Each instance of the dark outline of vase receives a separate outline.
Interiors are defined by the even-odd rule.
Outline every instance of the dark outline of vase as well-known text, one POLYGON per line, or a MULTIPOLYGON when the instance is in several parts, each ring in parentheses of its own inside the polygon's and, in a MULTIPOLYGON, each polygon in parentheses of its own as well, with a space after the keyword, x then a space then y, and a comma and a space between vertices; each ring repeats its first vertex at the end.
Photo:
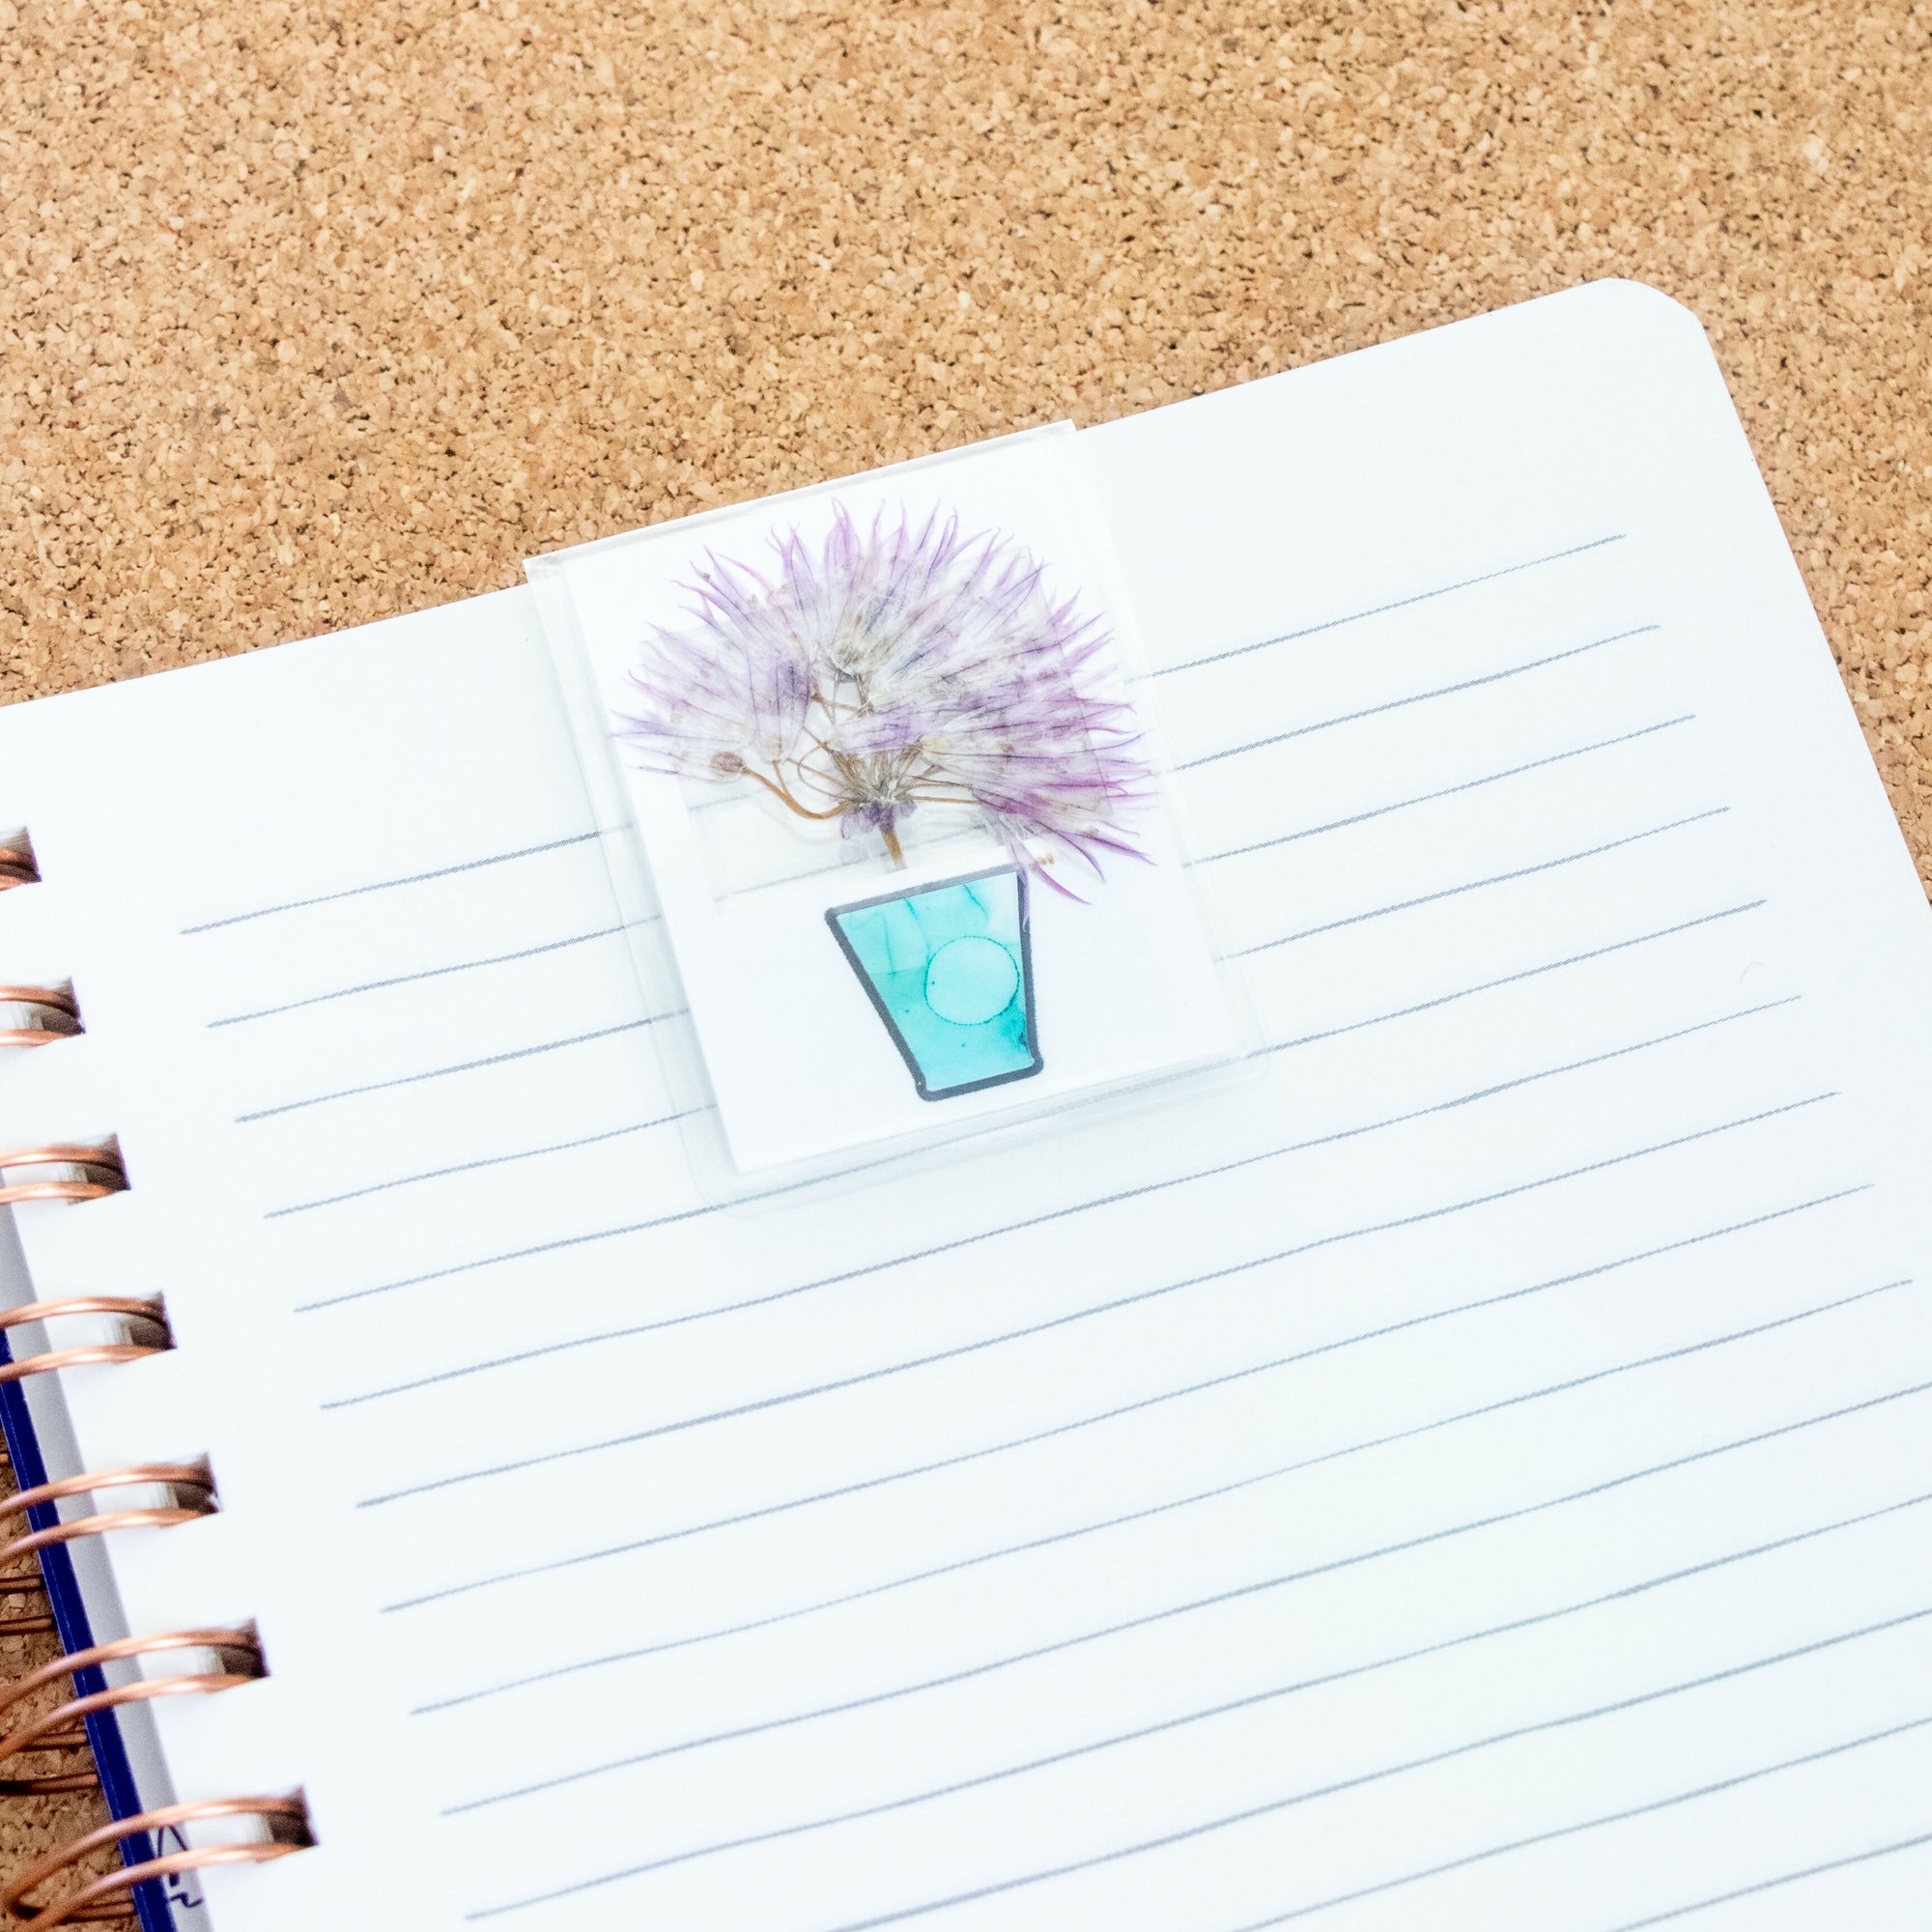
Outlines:
POLYGON ((1044 1066, 1038 1043, 1032 952, 1029 882, 1025 867, 1010 862, 968 874, 936 880, 829 908, 825 914, 826 923, 913 1079, 919 1097, 930 1103, 952 1098, 1037 1075, 1044 1066), (915 1054, 867 969, 838 923, 839 917, 1009 874, 1016 878, 1020 941, 1021 994, 1030 1065, 932 1093, 915 1054))

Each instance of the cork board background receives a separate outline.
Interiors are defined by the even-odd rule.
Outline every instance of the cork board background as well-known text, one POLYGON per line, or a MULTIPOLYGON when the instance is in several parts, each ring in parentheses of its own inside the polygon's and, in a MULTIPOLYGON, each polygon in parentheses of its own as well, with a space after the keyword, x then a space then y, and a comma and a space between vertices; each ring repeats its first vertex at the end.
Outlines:
MULTIPOLYGON (((1066 415, 1087 423, 1610 273, 1645 278, 1691 305, 1708 327, 1916 857, 1932 882, 1932 5, 1926 0, 0 0, 0 699, 11 700, 243 650, 512 583, 531 552, 1066 415)), ((0 1801, 0 1872, 92 1810, 85 1801, 0 1801)), ((28 1646, 6 1639, 0 1667, 25 1667, 28 1646)))

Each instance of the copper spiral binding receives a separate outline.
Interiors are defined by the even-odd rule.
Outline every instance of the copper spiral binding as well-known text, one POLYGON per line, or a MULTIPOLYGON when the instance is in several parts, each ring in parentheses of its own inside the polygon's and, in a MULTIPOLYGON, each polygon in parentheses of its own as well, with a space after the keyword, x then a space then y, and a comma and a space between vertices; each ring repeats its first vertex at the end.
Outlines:
MULTIPOLYGON (((63 1714, 63 1723, 39 1737, 30 1747, 34 1753, 70 1758, 76 1752, 87 1754, 85 1769, 23 1773, 0 1777, 0 1797, 34 1797, 71 1794, 95 1789, 99 1781, 85 1728, 63 1714)), ((50 1609, 0 1618, 0 1637, 54 1633, 59 1626, 50 1609)), ((18 1577, 0 1578, 0 1595, 46 1595, 45 1580, 37 1571, 18 1577)), ((0 1465, 12 1473, 12 1457, 0 1439, 0 1465)), ((38 1683, 43 1673, 36 1672, 33 1680, 38 1683)))
MULTIPOLYGON (((0 1797, 36 1797, 72 1794, 95 1789, 99 1781, 85 1727, 63 1711, 58 1723, 31 1742, 30 1752, 71 1762, 78 1752, 85 1761, 80 1768, 21 1772, 0 1777, 0 1797)), ((41 1611, 0 1618, 0 1636, 52 1634, 58 1627, 50 1607, 41 1611)), ((36 1571, 22 1577, 0 1579, 0 1595, 46 1595, 44 1578, 36 1571)), ((12 1473, 12 1458, 0 1441, 0 1463, 12 1473)), ((22 1688, 31 1689, 43 1680, 45 1671, 36 1671, 22 1688)))
POLYGON ((14 1918, 26 1921, 25 1932, 48 1932, 60 1924, 131 1916, 122 1909, 104 1913, 99 1909, 144 1880, 217 1865, 265 1862, 312 1844, 305 1806, 299 1797, 258 1796, 173 1804, 102 1826, 34 1862, 0 1890, 0 1904, 14 1918), (43 1905, 29 1903, 30 1893, 93 1851, 138 1833, 163 1831, 199 1820, 242 1816, 260 1818, 270 1827, 270 1839, 184 1849, 94 1880, 65 1897, 43 1905))
MULTIPOLYGON (((0 1638, 54 1632, 57 1623, 49 1610, 0 1617, 0 1638)), ((29 1576, 16 1578, 0 1579, 0 1595, 27 1595, 43 1591, 43 1584, 38 1577, 29 1576)))
POLYGON ((0 1029, 0 1046, 32 1047, 74 1037, 82 1031, 76 1002, 71 992, 59 988, 0 984, 0 1006, 17 1005, 36 1009, 43 1023, 38 1027, 0 1029))
POLYGON ((141 1485, 164 1486, 179 1492, 173 1505, 104 1512, 60 1522, 16 1537, 0 1548, 0 1567, 48 1546, 124 1528, 172 1526, 213 1512, 213 1482, 206 1469, 185 1464, 151 1464, 99 1473, 86 1472, 42 1485, 0 1500, 0 1518, 22 1514, 37 1506, 101 1490, 141 1485))
MULTIPOLYGON (((105 1823, 35 1861, 0 1889, 0 1908, 35 1932, 71 1923, 127 1922, 135 1918, 134 1887, 181 1872, 278 1859, 312 1842, 300 1798, 265 1796, 173 1804, 105 1823), (48 1882, 107 1846, 172 1830, 182 1847, 85 1881, 59 1899, 33 1897, 48 1882), (201 1820, 244 1817, 264 1821, 267 1838, 196 1847, 185 1845, 177 1828, 201 1820)), ((0 1736, 0 1767, 25 1756, 90 1753, 84 1719, 164 1698, 219 1693, 265 1675, 258 1640, 246 1630, 210 1628, 120 1639, 64 1655, 0 1687, 0 1717, 48 1686, 70 1678, 74 1694, 0 1736), (139 1657, 183 1650, 212 1653, 219 1667, 127 1681, 83 1694, 81 1673, 139 1657)), ((0 1523, 76 1495, 137 1486, 163 1487, 172 1498, 165 1506, 102 1511, 21 1533, 0 1548, 0 1570, 43 1548, 117 1529, 177 1525, 214 1511, 213 1483, 204 1466, 157 1463, 43 1482, 0 1500, 0 1523)), ((159 1300, 85 1294, 0 1311, 0 1332, 27 1323, 81 1315, 115 1315, 128 1324, 124 1341, 50 1350, 0 1366, 0 1383, 62 1369, 140 1359, 173 1347, 159 1300)), ((126 1190, 129 1180, 117 1144, 51 1144, 0 1152, 0 1206, 42 1200, 80 1202, 126 1190), (6 1170, 69 1170, 53 1177, 7 1182, 6 1170)), ((42 1046, 83 1032, 76 1001, 68 988, 0 984, 0 1008, 27 1008, 31 1023, 0 1030, 0 1046, 42 1046)), ((90 1760, 88 1767, 0 1776, 0 1797, 94 1790, 100 1780, 90 1760)), ((22 835, 0 845, 0 892, 39 881, 32 846, 22 835)), ((0 1636, 54 1630, 52 1614, 32 1612, 0 1619, 0 1636)), ((46 1594, 43 1576, 0 1576, 0 1595, 46 1594)))
MULTIPOLYGON (((0 1890, 0 1907, 37 1932, 67 1923, 127 1921, 135 1918, 134 1888, 142 1882, 203 1867, 275 1859, 310 1841, 300 1800, 268 1797, 172 1805, 104 1824, 30 1864, 0 1890), (83 1883, 61 1898, 42 1901, 33 1896, 47 1882, 106 1846, 203 1819, 248 1816, 267 1822, 268 1839, 192 1848, 162 1854, 83 1883)), ((65 1677, 75 1693, 0 1737, 0 1797, 73 1793, 99 1786, 84 1719, 164 1698, 217 1693, 264 1675, 259 1644, 248 1630, 199 1629, 93 1645, 39 1666, 0 1689, 0 1716, 65 1677), (82 1673, 134 1658, 182 1649, 213 1654, 217 1668, 131 1680, 84 1693, 82 1673), (57 1769, 31 1772, 16 1767, 21 1756, 69 1760, 57 1769)), ((203 1466, 157 1463, 40 1483, 0 1501, 0 1523, 82 1494, 140 1485, 168 1491, 166 1506, 102 1511, 17 1535, 0 1548, 0 1570, 48 1548, 113 1529, 172 1526, 213 1513, 213 1480, 203 1466)), ((27 1323, 81 1315, 114 1315, 126 1324, 124 1341, 56 1350, 0 1366, 0 1381, 11 1382, 57 1369, 139 1359, 172 1347, 162 1305, 156 1299, 84 1294, 0 1312, 0 1332, 27 1323)), ((52 1143, 0 1153, 0 1207, 36 1200, 87 1201, 127 1189, 128 1181, 118 1145, 52 1143), (6 1183, 6 1169, 67 1169, 55 1177, 6 1183)), ((28 1008, 33 1024, 0 1030, 0 1046, 41 1046, 82 1032, 76 1001, 65 988, 0 984, 0 1007, 28 1008)), ((23 838, 0 845, 0 892, 39 880, 31 848, 23 838)), ((36 1634, 57 1627, 47 1611, 0 1618, 0 1634, 36 1634)), ((47 1594, 43 1576, 0 1576, 0 1595, 47 1594)))
POLYGON ((172 1346, 161 1303, 157 1300, 94 1294, 32 1303, 0 1312, 0 1333, 20 1324, 87 1314, 104 1314, 122 1317, 154 1339, 90 1345, 54 1350, 0 1364, 0 1383, 17 1380, 50 1371, 92 1364, 125 1362, 168 1350, 172 1346))
MULTIPOLYGON (((191 1465, 156 1464, 60 1479, 0 1499, 0 1520, 76 1494, 133 1485, 163 1485, 178 1493, 175 1506, 99 1513, 19 1536, 0 1549, 0 1566, 48 1546, 113 1529, 174 1525, 213 1511, 213 1482, 206 1471, 191 1465)), ((88 1749, 88 1737, 77 1721, 92 1712, 164 1696, 231 1688, 246 1676, 210 1673, 196 1678, 143 1680, 67 1703, 0 1740, 0 1764, 24 1751, 71 1753, 88 1749)), ((0 1713, 43 1682, 147 1648, 179 1647, 180 1634, 151 1641, 127 1640, 66 1657, 0 1690, 0 1713)), ((19 1774, 0 1778, 0 1795, 25 1796, 86 1790, 98 1781, 92 1769, 19 1774)), ((9 1632, 52 1628, 51 1615, 6 1620, 9 1632)), ((0 1591, 23 1591, 44 1585, 38 1576, 0 1578, 0 1591)), ((259 1675, 259 1654, 245 1635, 241 1643, 206 1644, 229 1654, 251 1654, 259 1675)), ((237 1634, 212 1633, 227 1640, 237 1634)))
MULTIPOLYGON (((33 1752, 71 1758, 75 1752, 90 1753, 90 1761, 83 1769, 22 1773, 0 1776, 0 1797, 28 1797, 70 1794, 94 1789, 99 1781, 84 1728, 64 1710, 56 1714, 60 1720, 26 1747, 33 1752)), ((14 1686, 0 1687, 0 1709, 68 1666, 59 1661, 17 1681, 17 1693, 14 1686)), ((55 1630, 55 1620, 49 1612, 37 1615, 0 1620, 0 1634, 21 1634, 55 1630)), ((38 1575, 0 1581, 0 1590, 22 1593, 44 1587, 38 1575)))
POLYGON ((85 1768, 0 1776, 0 1797, 20 1798, 67 1795, 97 1790, 101 1780, 92 1761, 91 1748, 84 1729, 77 1724, 71 1730, 43 1737, 26 1748, 35 1753, 86 1753, 85 1768))
POLYGON ((258 1679, 264 1672, 259 1646, 253 1634, 243 1630, 205 1629, 121 1639, 64 1656, 0 1689, 0 1714, 45 1685, 93 1666, 176 1648, 212 1651, 221 1658, 225 1667, 221 1671, 183 1673, 168 1677, 132 1679, 129 1683, 66 1701, 0 1737, 0 1764, 24 1751, 47 1748, 51 1738, 66 1735, 76 1720, 93 1713, 172 1696, 219 1692, 258 1679))
MULTIPOLYGON (((163 1698, 217 1692, 253 1681, 264 1674, 259 1644, 246 1630, 200 1629, 115 1640, 63 1656, 0 1688, 0 1715, 47 1685, 76 1674, 114 1662, 163 1651, 189 1649, 214 1652, 220 1669, 140 1679, 68 1699, 0 1737, 0 1767, 25 1755, 88 1753, 91 1746, 82 1720, 93 1715, 163 1698)), ((17 1537, 0 1551, 0 1565, 49 1545, 114 1528, 171 1525, 211 1512, 213 1483, 205 1468, 186 1464, 152 1464, 59 1479, 0 1499, 0 1520, 76 1494, 137 1485, 164 1486, 176 1493, 176 1507, 100 1513, 17 1537)), ((0 1776, 0 1796, 34 1796, 93 1790, 99 1781, 90 1760, 86 1768, 18 1771, 0 1776)), ((126 1884, 99 1882, 85 1902, 63 1901, 60 1914, 46 1923, 131 1918, 131 1892, 126 1884)), ((28 1589, 42 1583, 39 1577, 0 1577, 0 1591, 28 1589)), ((108 1837, 128 1835, 128 1830, 107 1827, 108 1837)))
MULTIPOLYGON (((67 1708, 58 1708, 37 1736, 25 1742, 19 1748, 35 1755, 44 1754, 70 1760, 79 1753, 85 1761, 82 1768, 34 1772, 15 1772, 0 1777, 0 1797, 29 1797, 69 1794, 96 1789, 100 1779, 92 1762, 90 1741, 82 1722, 67 1708)), ((19 1681, 21 1695, 47 1680, 49 1672, 58 1673, 65 1667, 59 1661, 19 1681)), ((13 1686, 8 1686, 8 1701, 12 1702, 13 1686)))
MULTIPOLYGON (((0 1638, 51 1633, 58 1627, 50 1609, 0 1617, 0 1638)), ((0 1579, 0 1596, 44 1594, 44 1580, 36 1573, 16 1578, 0 1579)), ((0 1468, 12 1474, 12 1461, 4 1441, 0 1439, 0 1468)))
POLYGON ((129 1185, 119 1150, 110 1145, 59 1144, 0 1152, 0 1170, 38 1167, 73 1167, 82 1170, 82 1179, 46 1179, 0 1185, 0 1206, 35 1200, 87 1201, 125 1190, 129 1185))
POLYGON ((21 841, 0 845, 0 891, 39 882, 40 872, 30 846, 21 841))

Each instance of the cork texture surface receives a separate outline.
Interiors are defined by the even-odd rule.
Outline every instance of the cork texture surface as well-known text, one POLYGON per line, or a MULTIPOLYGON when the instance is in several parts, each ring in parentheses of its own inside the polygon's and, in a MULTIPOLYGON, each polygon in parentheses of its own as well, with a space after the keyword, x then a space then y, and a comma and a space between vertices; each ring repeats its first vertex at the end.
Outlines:
MULTIPOLYGON (((1932 7, 1923 0, 0 0, 0 699, 18 699, 307 636, 513 582, 532 552, 1064 416, 1088 423, 1611 273, 1644 278, 1690 304, 1709 330, 1922 875, 1932 881, 1932 7)), ((0 1800, 0 1873, 64 1822, 36 1802, 0 1800)))

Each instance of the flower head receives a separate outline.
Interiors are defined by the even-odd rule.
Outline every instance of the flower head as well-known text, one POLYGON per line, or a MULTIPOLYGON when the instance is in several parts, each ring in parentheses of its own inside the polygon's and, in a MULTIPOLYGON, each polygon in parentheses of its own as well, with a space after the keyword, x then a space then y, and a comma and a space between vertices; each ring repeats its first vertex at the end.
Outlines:
POLYGON ((976 808, 1026 862, 1037 867, 1061 845, 1097 866, 1101 852, 1140 853, 1117 820, 1144 796, 1151 773, 1138 757, 1131 707, 1097 691, 1106 633, 1069 598, 1056 603, 1043 587, 1041 567, 1018 545, 994 533, 962 540, 954 517, 876 516, 867 529, 835 504, 831 529, 815 547, 795 528, 774 535, 777 568, 769 579, 744 563, 714 558, 696 585, 691 628, 651 633, 632 679, 645 705, 622 732, 656 768, 722 779, 749 776, 802 818, 840 819, 843 832, 875 831, 897 860, 899 822, 922 804, 976 808))
POLYGON ((776 766, 794 755, 812 696, 810 667, 770 618, 768 603, 747 590, 735 566, 721 565, 699 589, 693 627, 683 630, 653 629, 630 676, 642 704, 639 714, 625 717, 621 735, 645 753, 651 768, 692 775, 738 776, 752 761, 776 766))

